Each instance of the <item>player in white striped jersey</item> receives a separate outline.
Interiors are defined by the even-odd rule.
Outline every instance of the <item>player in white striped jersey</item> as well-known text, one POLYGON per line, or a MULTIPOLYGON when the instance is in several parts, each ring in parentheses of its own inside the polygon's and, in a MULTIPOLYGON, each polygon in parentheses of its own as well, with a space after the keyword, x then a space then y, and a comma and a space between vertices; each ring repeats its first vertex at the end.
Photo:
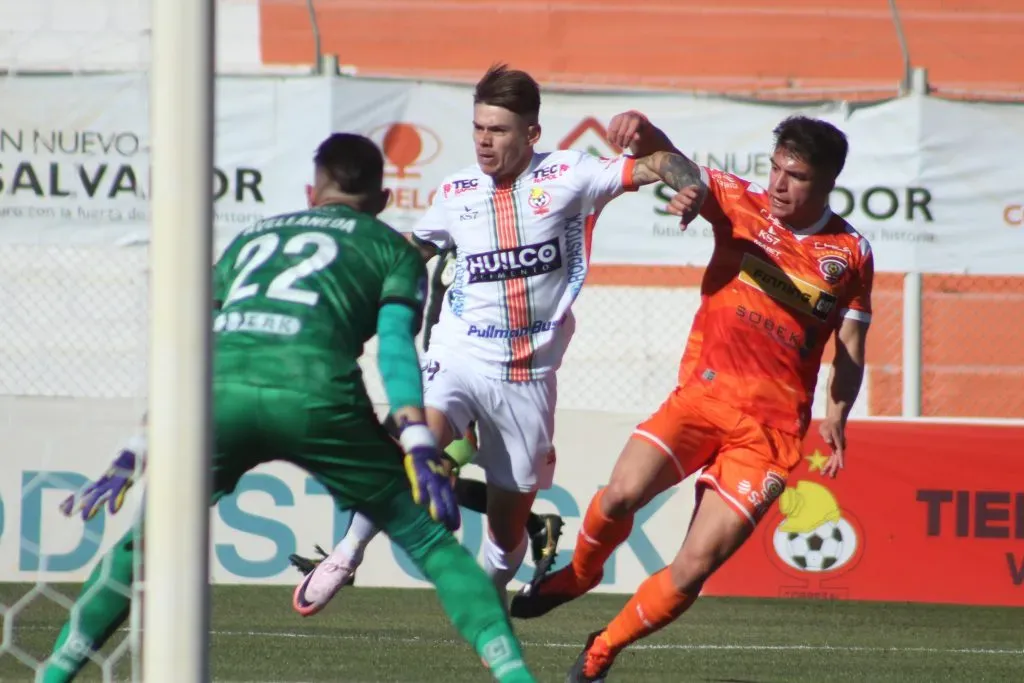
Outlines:
MULTIPOLYGON (((571 308, 587 276, 592 232, 601 209, 619 194, 661 179, 676 190, 699 183, 684 157, 663 151, 638 159, 627 155, 605 160, 579 151, 535 152, 542 131, 539 122, 540 90, 530 75, 501 66, 493 67, 475 87, 473 121, 476 163, 444 179, 427 214, 414 226, 412 237, 427 259, 446 249, 457 248, 456 271, 424 361, 424 396, 429 426, 442 449, 475 421, 481 441, 475 462, 486 472, 488 533, 484 537, 484 566, 502 593, 520 566, 529 545, 524 525, 538 491, 551 488, 555 466, 553 442, 557 387, 555 375, 575 327, 571 308)), ((351 576, 374 529, 357 513, 350 528, 351 546, 344 540, 316 569, 306 588, 306 600, 326 603, 351 576)))

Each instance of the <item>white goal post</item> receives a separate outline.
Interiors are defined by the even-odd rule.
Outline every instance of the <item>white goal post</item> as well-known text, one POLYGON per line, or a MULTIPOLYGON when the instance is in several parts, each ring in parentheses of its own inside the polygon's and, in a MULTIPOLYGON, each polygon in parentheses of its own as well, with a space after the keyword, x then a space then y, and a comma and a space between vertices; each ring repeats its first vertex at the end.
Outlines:
POLYGON ((152 48, 150 108, 152 152, 152 188, 150 257, 149 442, 144 539, 143 679, 148 683, 197 683, 208 679, 209 601, 208 597, 210 456, 212 445, 210 385, 212 217, 214 58, 214 0, 152 0, 152 48))

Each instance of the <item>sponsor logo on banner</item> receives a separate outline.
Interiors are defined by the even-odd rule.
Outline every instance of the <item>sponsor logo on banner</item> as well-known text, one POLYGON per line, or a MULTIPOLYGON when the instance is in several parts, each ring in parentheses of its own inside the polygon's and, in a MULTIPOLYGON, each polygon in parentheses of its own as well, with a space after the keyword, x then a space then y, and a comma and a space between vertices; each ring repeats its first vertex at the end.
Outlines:
POLYGON ((557 237, 544 242, 477 254, 468 254, 466 259, 469 284, 499 281, 522 278, 549 273, 562 267, 562 258, 559 247, 559 241, 557 237))
MULTIPOLYGON (((920 489, 916 491, 915 500, 924 508, 925 534, 930 538, 1003 540, 1024 540, 1024 490, 1013 491, 1004 486, 983 490, 970 490, 951 483, 948 488, 920 489)), ((1015 586, 1024 586, 1024 555, 1015 554, 1012 549, 1020 545, 1010 545, 1005 553, 1005 560, 1011 582, 1015 586)))
POLYGON ((1006 225, 1013 227, 1021 227, 1024 223, 1024 205, 1018 204, 1008 204, 1003 211, 1003 219, 1006 225))
POLYGON ((832 211, 845 219, 855 214, 873 221, 901 220, 912 223, 930 223, 935 220, 932 207, 933 195, 929 189, 921 187, 902 187, 873 186, 860 191, 849 188, 836 186, 829 198, 832 211))
MULTIPOLYGON (((852 222, 864 236, 871 240, 910 243, 930 243, 937 240, 936 233, 925 228, 937 220, 932 189, 916 186, 870 186, 863 190, 838 186, 831 193, 830 206, 835 214, 852 222), (906 227, 888 227, 889 224, 901 224, 906 227)), ((651 209, 657 218, 652 228, 652 236, 676 238, 713 237, 711 229, 679 231, 677 218, 668 213, 667 206, 676 192, 671 187, 660 183, 653 186, 651 209), (672 219, 668 224, 664 219, 672 219)), ((712 171, 718 171, 720 179, 727 178, 729 183, 736 182, 715 168, 714 163, 759 167, 755 162, 741 163, 742 155, 724 155, 702 154, 712 171)), ((1024 210, 1008 207, 1003 219, 1009 224, 1016 220, 1024 223, 1024 210)), ((750 180, 758 174, 736 172, 740 178, 750 180)), ((762 186, 753 181, 749 191, 764 192, 762 186)), ((761 184, 767 184, 767 172, 759 180, 761 184)), ((694 153, 694 159, 701 158, 701 153, 694 153)), ((757 155, 745 155, 752 159, 757 155)))
POLYGON ((378 144, 382 150, 386 161, 385 175, 387 180, 386 185, 391 191, 388 208, 421 211, 426 210, 432 201, 435 188, 423 179, 423 170, 440 155, 443 147, 440 136, 428 128, 415 123, 402 121, 388 123, 368 131, 368 136, 378 144))
MULTIPOLYGON (((791 482, 779 496, 778 505, 762 523, 768 528, 764 536, 766 554, 776 567, 793 579, 790 585, 780 585, 779 597, 800 597, 835 598, 847 596, 848 590, 836 579, 855 568, 865 548, 864 532, 851 512, 843 509, 835 493, 820 480, 798 479, 791 482)), ((808 476, 821 471, 828 459, 820 450, 816 450, 805 458, 808 476)))
MULTIPOLYGON (((148 143, 142 134, 133 130, 80 129, 0 129, 0 218, 37 220, 49 223, 111 223, 148 221, 148 202, 152 192, 148 143)), ((263 217, 261 206, 264 202, 263 173, 259 168, 247 166, 213 168, 213 198, 218 203, 215 218, 217 223, 249 224, 263 217), (250 211, 238 211, 249 206, 250 211)))
POLYGON ((801 313, 823 320, 827 319, 837 301, 835 296, 764 261, 750 254, 744 254, 741 264, 739 277, 740 281, 761 291, 770 297, 801 313))
POLYGON ((822 475, 830 451, 813 427, 808 432, 805 456, 790 475, 787 487, 747 543, 705 583, 704 594, 752 597, 785 597, 1024 606, 1024 486, 1024 465, 1019 456, 1019 445, 1024 439, 1024 427, 934 423, 850 421, 845 432, 849 456, 845 467, 835 479, 822 475), (975 452, 981 442, 985 467, 964 468, 963 452, 975 452), (949 582, 949 576, 971 577, 971 581, 949 582))
MULTIPOLYGON (((116 543, 133 522, 142 491, 132 491, 117 516, 102 510, 87 523, 62 517, 58 503, 81 487, 110 461, 110 443, 116 443, 120 427, 86 430, 85 437, 58 419, 46 435, 51 442, 69 446, 55 449, 44 465, 33 449, 16 449, 6 461, 7 475, 0 480, 0 579, 7 581, 83 581, 112 543, 116 543)), ((284 463, 265 463, 241 477, 235 490, 210 509, 211 535, 210 576, 217 583, 269 583, 295 585, 289 555, 317 544, 335 546, 348 528, 349 514, 338 510, 328 493, 310 473, 284 463)), ((693 498, 678 487, 658 495, 638 513, 628 539, 608 561, 599 589, 629 592, 668 561, 678 538, 678 520, 690 518, 693 498)), ((561 515, 567 524, 557 568, 571 558, 575 528, 593 495, 598 491, 613 463, 612 454, 589 458, 578 437, 563 446, 570 456, 561 464, 564 481, 540 492, 534 508, 561 515)), ((366 585, 424 587, 429 585, 405 553, 387 541, 371 543, 363 567, 366 585)), ((481 515, 464 510, 462 528, 456 533, 462 546, 475 557, 480 557, 486 532, 481 515)), ((592 417, 559 422, 562 428, 593 438, 618 441, 622 431, 592 417)), ((444 363, 425 358, 424 381, 444 371, 444 363)), ((101 402, 84 401, 78 409, 92 410, 110 417, 113 413, 101 402)), ((516 581, 529 582, 534 571, 529 557, 516 575, 516 581)), ((18 429, 0 427, 0 435, 8 444, 18 429)), ((39 407, 31 407, 19 413, 21 425, 39 407)), ((126 411, 123 429, 130 429, 136 418, 126 411)), ((378 413, 382 419, 387 407, 378 404, 378 413)), ((557 457, 550 451, 545 457, 550 463, 557 457)))

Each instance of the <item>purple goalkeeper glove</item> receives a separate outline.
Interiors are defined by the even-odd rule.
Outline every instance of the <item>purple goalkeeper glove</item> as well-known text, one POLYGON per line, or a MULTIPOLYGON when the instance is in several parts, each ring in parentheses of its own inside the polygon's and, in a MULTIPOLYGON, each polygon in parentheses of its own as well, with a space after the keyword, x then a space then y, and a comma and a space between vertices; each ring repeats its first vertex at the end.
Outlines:
POLYGON ((76 493, 69 496, 60 504, 60 510, 66 516, 70 517, 79 509, 83 521, 88 521, 94 517, 106 503, 110 514, 116 514, 121 508, 128 492, 135 482, 137 457, 136 453, 127 448, 122 450, 106 472, 98 479, 86 485, 76 493))
POLYGON ((413 498, 416 503, 427 508, 432 518, 443 524, 451 531, 457 530, 461 524, 461 515, 454 493, 454 482, 443 463, 442 456, 431 433, 423 423, 409 423, 404 425, 399 438, 405 453, 404 464, 412 489, 413 498))

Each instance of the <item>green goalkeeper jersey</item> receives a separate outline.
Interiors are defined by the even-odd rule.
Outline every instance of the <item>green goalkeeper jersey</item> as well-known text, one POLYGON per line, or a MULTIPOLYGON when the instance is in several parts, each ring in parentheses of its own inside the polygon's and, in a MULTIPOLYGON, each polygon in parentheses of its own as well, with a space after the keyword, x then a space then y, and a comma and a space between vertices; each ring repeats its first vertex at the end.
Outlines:
POLYGON ((375 336, 379 308, 387 302, 401 302, 414 308, 420 321, 426 293, 426 270, 419 252, 400 234, 377 219, 340 204, 265 219, 238 234, 215 265, 214 299, 221 303, 214 320, 216 381, 295 390, 340 407, 371 408, 357 360, 361 355, 366 341, 375 336))

